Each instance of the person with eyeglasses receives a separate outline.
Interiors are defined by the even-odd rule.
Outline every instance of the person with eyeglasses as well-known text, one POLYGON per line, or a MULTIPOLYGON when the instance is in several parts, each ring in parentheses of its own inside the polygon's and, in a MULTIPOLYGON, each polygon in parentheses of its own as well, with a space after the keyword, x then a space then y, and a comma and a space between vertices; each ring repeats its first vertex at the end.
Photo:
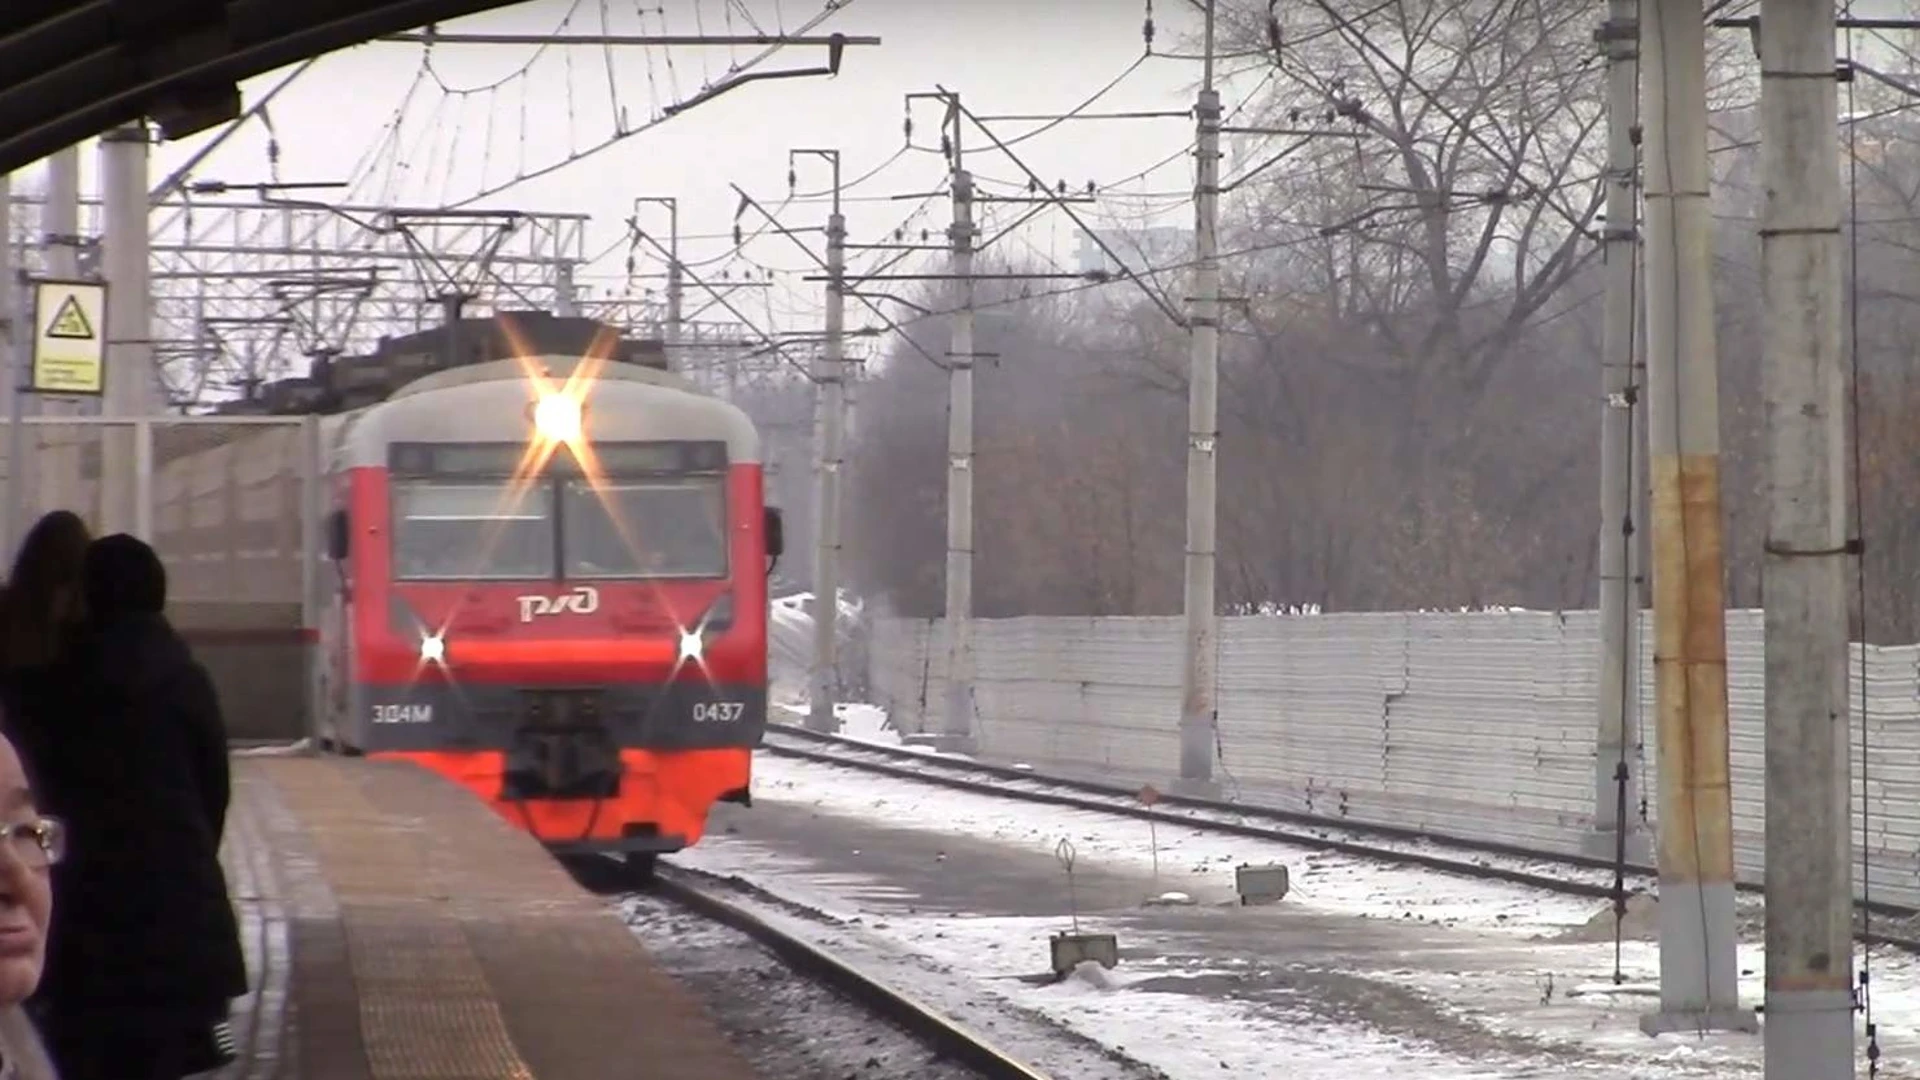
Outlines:
POLYGON ((42 813, 18 753, 10 741, 0 736, 0 1080, 59 1080, 59 1075, 24 1004, 37 991, 43 975, 53 903, 50 869, 66 854, 66 831, 63 823, 42 813))

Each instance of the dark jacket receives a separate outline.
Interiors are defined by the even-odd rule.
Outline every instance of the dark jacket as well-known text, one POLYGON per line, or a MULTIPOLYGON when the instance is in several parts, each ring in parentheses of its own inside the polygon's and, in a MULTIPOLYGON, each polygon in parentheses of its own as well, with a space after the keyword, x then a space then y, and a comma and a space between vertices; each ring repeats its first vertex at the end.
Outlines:
POLYGON ((230 795, 223 717, 210 678, 162 615, 131 611, 109 616, 82 638, 70 659, 52 668, 16 673, 9 690, 24 751, 48 809, 70 824, 69 855, 53 872, 56 901, 46 973, 36 1000, 53 1013, 135 1009, 216 1014, 247 989, 244 955, 218 852, 230 795))

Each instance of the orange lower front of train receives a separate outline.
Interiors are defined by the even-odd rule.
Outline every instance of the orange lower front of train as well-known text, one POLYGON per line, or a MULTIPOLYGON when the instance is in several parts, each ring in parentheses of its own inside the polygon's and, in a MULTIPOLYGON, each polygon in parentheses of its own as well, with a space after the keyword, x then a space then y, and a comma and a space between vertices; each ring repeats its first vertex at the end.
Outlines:
POLYGON ((392 751, 369 754, 374 758, 409 761, 440 773, 468 788, 506 821, 532 834, 557 854, 613 854, 644 858, 693 846, 704 836, 710 811, 716 802, 748 802, 751 773, 751 750, 742 747, 667 751, 624 749, 618 753, 620 772, 617 790, 603 796, 570 798, 503 798, 508 788, 508 756, 505 752, 392 751))

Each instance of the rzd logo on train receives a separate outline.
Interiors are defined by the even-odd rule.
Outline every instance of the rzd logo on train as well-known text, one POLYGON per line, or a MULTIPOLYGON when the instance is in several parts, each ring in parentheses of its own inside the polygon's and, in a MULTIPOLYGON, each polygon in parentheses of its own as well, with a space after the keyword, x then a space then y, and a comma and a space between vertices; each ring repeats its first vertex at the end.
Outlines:
POLYGON ((598 590, 592 586, 580 586, 569 592, 557 596, 523 595, 516 598, 522 623, 529 623, 537 617, 566 614, 591 615, 597 611, 599 603, 598 590))

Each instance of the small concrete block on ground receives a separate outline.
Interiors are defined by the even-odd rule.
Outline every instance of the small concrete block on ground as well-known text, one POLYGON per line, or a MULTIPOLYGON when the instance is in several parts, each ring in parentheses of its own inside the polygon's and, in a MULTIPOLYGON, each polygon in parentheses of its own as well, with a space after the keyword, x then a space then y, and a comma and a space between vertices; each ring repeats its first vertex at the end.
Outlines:
POLYGON ((409 764, 310 756, 236 759, 226 861, 248 951, 252 990, 234 1009, 241 1056, 226 1077, 318 1080, 754 1080, 754 1072, 677 983, 661 972, 608 905, 583 890, 533 841, 454 784, 409 764))

